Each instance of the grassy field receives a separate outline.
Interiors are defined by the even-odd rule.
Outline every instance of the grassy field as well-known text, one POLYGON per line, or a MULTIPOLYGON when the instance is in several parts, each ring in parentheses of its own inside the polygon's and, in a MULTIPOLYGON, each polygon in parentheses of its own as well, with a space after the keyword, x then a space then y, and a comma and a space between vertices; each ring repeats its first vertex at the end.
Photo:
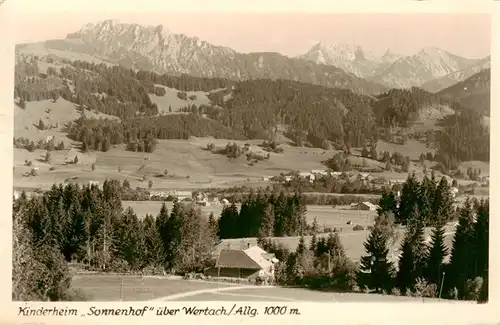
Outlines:
POLYGON ((292 288, 240 285, 201 281, 195 281, 177 280, 161 278, 107 275, 75 275, 71 286, 82 291, 88 301, 148 301, 152 300, 159 301, 286 301, 343 302, 418 302, 426 301, 439 302, 435 299, 427 299, 399 296, 358 293, 342 293, 317 291, 301 288, 292 288))
MULTIPOLYGON (((81 290, 88 299, 94 301, 118 301, 122 299, 126 301, 136 301, 151 300, 170 295, 196 290, 217 288, 217 283, 201 281, 189 281, 177 279, 172 279, 156 277, 125 276, 109 275, 74 275, 72 282, 73 287, 81 290)), ((219 287, 223 288, 229 286, 229 284, 220 283, 219 287)))
POLYGON ((154 94, 149 94, 151 101, 157 105, 159 112, 168 113, 171 107, 172 112, 175 112, 182 108, 193 105, 193 104, 197 106, 210 104, 210 100, 207 96, 207 93, 203 91, 186 91, 188 99, 184 100, 178 98, 177 94, 179 90, 161 85, 156 84, 155 87, 164 88, 167 93, 163 96, 158 96, 154 94), (193 100, 188 98, 192 96, 197 96, 193 100))
MULTIPOLYGON (((79 118, 80 114, 77 109, 76 105, 60 97, 57 101, 47 100, 32 102, 27 102, 24 109, 14 104, 14 137, 22 137, 27 138, 36 142, 41 139, 45 139, 48 136, 54 136, 57 145, 60 140, 69 145, 72 141, 66 137, 66 134, 61 131, 65 124, 79 118), (56 125, 59 127, 45 130, 40 130, 36 127, 41 119, 46 126, 56 125)), ((101 113, 97 114, 86 109, 85 114, 88 118, 99 118, 118 119, 117 117, 101 113)))
MULTIPOLYGON (((78 177, 81 181, 94 180, 102 182, 106 179, 128 180, 133 188, 138 186, 147 188, 149 181, 143 181, 143 177, 153 180, 153 190, 184 189, 242 186, 260 187, 272 185, 267 181, 262 180, 264 176, 276 176, 283 172, 325 169, 321 162, 334 154, 335 150, 326 151, 321 149, 296 147, 283 144, 284 153, 271 153, 271 158, 250 166, 244 156, 230 160, 226 157, 204 150, 208 143, 213 143, 218 147, 224 147, 228 141, 209 138, 192 138, 188 140, 160 140, 155 151, 149 154, 125 151, 123 145, 117 146, 106 152, 94 152, 83 154, 74 150, 70 151, 53 152, 51 166, 36 161, 45 151, 36 151, 32 153, 22 149, 14 149, 14 168, 23 170, 24 160, 31 160, 35 166, 40 167, 39 176, 32 178, 21 177, 24 172, 14 172, 14 185, 19 186, 36 186, 47 189, 54 183, 60 183, 70 176, 78 177), (63 165, 67 156, 79 156, 79 165, 63 165), (155 177, 166 170, 168 174, 166 177, 155 177), (97 169, 91 173, 91 166, 94 162, 97 169), (51 167, 55 167, 54 171, 47 171, 51 167)), ((57 129, 41 131, 33 129, 16 129, 16 136, 22 136, 34 139, 41 139, 53 134, 57 141, 64 138, 67 143, 72 143, 57 129)), ((407 178, 407 173, 384 172, 374 173, 374 177, 384 177, 388 180, 397 180, 402 181, 407 178)), ((261 140, 249 140, 238 144, 250 143, 250 151, 260 154, 266 153, 259 146, 261 140)), ((422 177, 422 167, 412 163, 411 170, 416 172, 417 177, 422 177)), ((362 158, 354 156, 350 158, 354 164, 362 164, 362 158)), ((24 119, 34 123, 38 120, 38 114, 24 119)), ((382 166, 382 163, 367 159, 368 165, 382 166)), ((489 172, 487 164, 482 165, 483 176, 489 172)), ((388 144, 380 142, 382 148, 388 144)), ((62 116, 58 121, 64 121, 62 116)))
MULTIPOLYGON (((440 300, 425 298, 426 299, 412 297, 358 293, 344 293, 317 291, 301 288, 265 287, 260 288, 258 287, 249 289, 245 288, 227 291, 223 291, 205 292, 197 294, 183 296, 172 300, 175 301, 301 301, 305 302, 309 301, 318 302, 383 302, 387 303, 408 302, 437 302, 440 300)), ((441 302, 451 302, 442 299, 441 302)))

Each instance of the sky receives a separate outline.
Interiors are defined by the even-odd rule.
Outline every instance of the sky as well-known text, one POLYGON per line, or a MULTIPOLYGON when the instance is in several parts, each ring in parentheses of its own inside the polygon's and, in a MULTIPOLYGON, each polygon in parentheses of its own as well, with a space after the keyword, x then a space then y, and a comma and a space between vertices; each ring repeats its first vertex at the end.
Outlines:
POLYGON ((392 51, 405 55, 414 54, 424 47, 436 47, 464 57, 473 58, 481 58, 490 54, 490 18, 489 14, 473 13, 469 14, 461 13, 356 13, 350 14, 328 13, 274 13, 174 12, 115 12, 111 11, 103 12, 47 11, 26 11, 21 15, 17 15, 14 30, 16 43, 20 43, 63 38, 69 33, 77 31, 87 23, 94 23, 107 19, 115 19, 123 23, 136 23, 146 25, 163 25, 172 32, 198 37, 213 44, 230 47, 240 52, 278 52, 290 56, 306 53, 318 41, 329 43, 346 43, 358 45, 377 54, 383 54, 389 47, 392 51))

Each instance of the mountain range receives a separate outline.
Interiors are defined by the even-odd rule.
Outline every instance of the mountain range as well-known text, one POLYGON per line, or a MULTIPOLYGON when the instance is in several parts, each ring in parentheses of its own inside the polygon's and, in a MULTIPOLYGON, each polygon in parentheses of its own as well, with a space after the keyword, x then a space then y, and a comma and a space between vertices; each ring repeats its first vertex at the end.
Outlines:
POLYGON ((425 48, 413 55, 407 56, 392 52, 389 48, 383 55, 378 56, 357 45, 340 44, 332 45, 325 42, 318 42, 307 53, 291 58, 278 53, 269 52, 253 53, 240 53, 228 47, 214 45, 195 37, 172 33, 162 26, 147 26, 121 23, 114 20, 106 20, 96 24, 88 24, 78 31, 68 34, 66 38, 35 43, 19 44, 16 48, 17 53, 40 55, 48 54, 65 59, 104 62, 108 64, 115 64, 134 69, 146 70, 175 75, 186 74, 203 77, 219 77, 235 80, 258 79, 285 79, 331 87, 346 88, 362 94, 377 94, 392 88, 421 87, 431 92, 437 92, 456 83, 464 80, 485 68, 489 67, 490 57, 479 59, 467 59, 433 47, 425 48))

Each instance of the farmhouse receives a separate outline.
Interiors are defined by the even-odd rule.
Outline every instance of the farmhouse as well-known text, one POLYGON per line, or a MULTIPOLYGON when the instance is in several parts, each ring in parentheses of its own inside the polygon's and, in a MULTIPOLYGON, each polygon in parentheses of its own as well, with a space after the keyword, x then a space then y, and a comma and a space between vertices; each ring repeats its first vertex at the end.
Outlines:
POLYGON ((217 276, 224 277, 240 278, 251 279, 259 276, 265 278, 270 278, 274 277, 274 266, 278 261, 273 254, 268 253, 258 246, 250 246, 250 243, 246 249, 225 249, 221 250, 216 263, 215 269, 210 270, 211 275, 217 271, 217 276))
POLYGON ((332 172, 331 175, 336 178, 337 178, 342 176, 342 172, 332 172))
POLYGON ((98 186, 99 188, 99 183, 100 185, 99 181, 92 181, 92 180, 88 182, 90 187, 94 186, 98 186))
POLYGON ((376 211, 378 207, 378 206, 373 204, 369 202, 361 202, 357 205, 357 209, 361 210, 370 211, 376 211))
POLYGON ((200 206, 208 207, 210 206, 210 202, 203 200, 199 201, 197 201, 196 204, 200 206))
POLYGON ((150 199, 154 197, 164 198, 168 197, 169 194, 161 191, 162 192, 152 191, 149 195, 150 199))
POLYGON ((294 176, 285 176, 285 181, 288 182, 292 181, 293 177, 294 176))
POLYGON ((328 175, 330 173, 326 170, 312 170, 311 173, 315 175, 319 175, 324 176, 328 175))
POLYGON ((369 181, 373 180, 373 178, 371 174, 369 173, 359 173, 358 175, 358 179, 361 180, 365 181, 369 181))
POLYGON ((192 199, 192 192, 190 191, 176 191, 175 193, 174 191, 174 196, 180 201, 187 199, 192 199))
POLYGON ((315 175, 311 173, 307 172, 300 172, 299 175, 299 177, 303 178, 310 181, 311 182, 313 182, 315 178, 315 175))

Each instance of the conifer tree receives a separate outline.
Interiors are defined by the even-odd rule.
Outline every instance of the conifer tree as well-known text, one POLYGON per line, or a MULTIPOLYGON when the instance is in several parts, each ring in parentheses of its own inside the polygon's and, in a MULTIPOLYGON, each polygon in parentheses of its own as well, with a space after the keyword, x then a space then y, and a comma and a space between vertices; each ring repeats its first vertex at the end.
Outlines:
POLYGON ((448 222, 451 218, 453 211, 453 200, 450 189, 449 185, 445 177, 442 177, 436 189, 433 201, 432 208, 432 213, 436 216, 435 223, 436 225, 448 222))
POLYGON ((178 262, 180 246, 181 242, 181 231, 183 211, 177 199, 174 199, 174 205, 172 210, 170 216, 165 224, 164 229, 162 233, 162 237, 164 242, 166 261, 167 266, 171 269, 175 269, 174 268, 178 262))
POLYGON ((133 210, 129 206, 123 215, 123 218, 118 226, 116 237, 117 250, 118 256, 128 263, 128 265, 131 269, 135 269, 139 267, 143 251, 142 243, 143 241, 141 237, 142 233, 139 221, 133 210))
POLYGON ((471 256, 473 256, 474 252, 472 244, 473 232, 473 213, 470 200, 468 197, 460 210, 459 222, 454 236, 449 267, 449 272, 447 272, 447 282, 445 279, 445 285, 450 289, 454 287, 458 290, 459 297, 464 297, 466 289, 465 286, 467 279, 471 278, 472 273, 471 256))
POLYGON ((208 226, 210 234, 210 236, 215 240, 213 241, 217 240, 218 235, 218 223, 214 216, 213 212, 210 212, 208 220, 208 226))
POLYGON ((275 228, 274 232, 275 236, 279 237, 285 235, 286 224, 288 205, 288 201, 284 191, 280 191, 279 195, 277 196, 276 201, 274 205, 275 219, 275 225, 274 223, 275 228))
POLYGON ((224 239, 227 238, 236 238, 238 222, 238 211, 236 206, 234 202, 229 206, 224 207, 221 213, 221 216, 219 220, 219 237, 224 239))
POLYGON ((163 243, 162 239, 160 235, 159 230, 155 223, 154 217, 148 214, 142 222, 142 230, 144 234, 144 263, 155 267, 164 266, 165 255, 163 243))
POLYGON ((393 191, 389 190, 386 188, 384 188, 381 198, 379 201, 379 207, 377 210, 378 215, 381 215, 386 212, 390 212, 395 213, 397 209, 396 206, 397 204, 395 195, 393 191))
POLYGON ((389 292, 392 286, 393 264, 387 259, 388 250, 387 245, 388 239, 378 227, 374 227, 370 233, 368 240, 364 244, 366 255, 361 257, 360 266, 357 276, 357 282, 359 287, 362 288, 366 287, 370 289, 373 289, 377 292, 384 290, 389 292))
POLYGON ((423 222, 419 214, 417 203, 415 203, 413 212, 411 217, 408 221, 406 233, 401 248, 401 255, 398 264, 398 271, 396 277, 396 284, 401 292, 406 292, 407 288, 413 290, 416 279, 422 276, 424 270, 426 249, 425 243, 423 222))
POLYGON ((314 252, 316 251, 317 243, 317 234, 319 230, 319 227, 317 217, 315 217, 313 221, 312 228, 312 236, 311 240, 310 247, 309 247, 312 252, 314 252))
POLYGON ((342 262, 346 260, 346 256, 344 247, 343 246, 339 236, 338 233, 330 233, 326 241, 326 246, 331 257, 334 261, 338 263, 342 262))
POLYGON ((269 237, 273 236, 274 228, 274 209, 272 205, 271 204, 267 204, 264 210, 262 218, 258 236, 262 238, 269 237))
POLYGON ((414 260, 412 242, 413 238, 411 233, 407 231, 403 240, 401 248, 401 254, 398 261, 398 270, 395 279, 395 286, 401 291, 399 292, 405 293, 408 289, 412 290, 416 280, 414 265, 414 260))
POLYGON ((441 284, 442 278, 442 274, 445 268, 443 264, 445 258, 448 254, 448 250, 444 242, 445 232, 445 228, 441 225, 433 228, 431 236, 431 240, 428 249, 426 257, 426 265, 424 274, 426 280, 430 283, 436 284, 439 289, 441 284))
POLYGON ((419 184, 416 178, 414 172, 408 176, 408 177, 402 188, 400 202, 398 212, 396 216, 396 222, 405 226, 412 215, 414 208, 414 206, 418 201, 419 184))
POLYGON ((434 198, 436 193, 435 184, 425 175, 421 184, 420 184, 418 196, 419 198, 418 203, 422 221, 427 225, 431 224, 432 220, 434 216, 432 212, 432 202, 434 198))
POLYGON ((300 236, 299 242, 297 248, 296 247, 296 252, 298 255, 303 254, 306 250, 306 248, 304 236, 300 236))
POLYGON ((472 256, 473 256, 474 263, 473 276, 475 277, 479 276, 484 278, 487 273, 488 268, 489 250, 489 201, 481 201, 478 206, 476 212, 476 221, 473 227, 473 234, 472 243, 474 252, 472 256))

